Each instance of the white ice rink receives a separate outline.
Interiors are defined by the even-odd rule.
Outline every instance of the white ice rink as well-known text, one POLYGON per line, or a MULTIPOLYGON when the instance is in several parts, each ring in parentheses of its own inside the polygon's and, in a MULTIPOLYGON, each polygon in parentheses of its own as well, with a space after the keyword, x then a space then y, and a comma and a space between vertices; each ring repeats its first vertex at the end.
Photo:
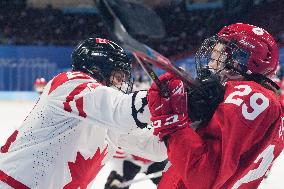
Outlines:
MULTIPOLYGON (((34 102, 23 101, 19 102, 13 101, 0 101, 0 146, 2 146, 11 133, 18 127, 32 108, 34 104, 34 102)), ((284 178, 284 153, 276 160, 269 176, 266 180, 265 179, 259 189, 284 189, 284 182, 282 182, 282 178, 284 178)), ((111 163, 108 163, 104 168, 97 177, 93 184, 91 188, 94 189, 103 189, 104 183, 109 172, 111 168, 111 163)), ((155 189, 156 187, 149 181, 144 181, 131 186, 130 189, 155 189)), ((143 175, 141 174, 136 177, 143 177, 143 175)))

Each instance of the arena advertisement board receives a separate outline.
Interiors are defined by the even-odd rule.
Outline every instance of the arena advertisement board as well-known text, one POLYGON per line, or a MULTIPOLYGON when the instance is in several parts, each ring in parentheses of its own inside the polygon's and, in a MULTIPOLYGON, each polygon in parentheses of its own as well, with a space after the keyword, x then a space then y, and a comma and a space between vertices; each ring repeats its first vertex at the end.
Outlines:
POLYGON ((0 45, 0 90, 17 91, 24 91, 33 90, 33 84, 34 80, 38 77, 43 77, 49 80, 56 74, 62 71, 66 71, 66 68, 70 68, 70 63, 71 59, 70 56, 73 48, 68 46, 20 46, 4 45, 0 45))

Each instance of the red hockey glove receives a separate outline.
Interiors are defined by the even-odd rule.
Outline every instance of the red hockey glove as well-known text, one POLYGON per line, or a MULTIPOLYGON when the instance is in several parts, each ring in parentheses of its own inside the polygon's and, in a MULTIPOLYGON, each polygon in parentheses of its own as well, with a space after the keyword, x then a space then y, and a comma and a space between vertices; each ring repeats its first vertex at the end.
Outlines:
POLYGON ((188 125, 189 120, 187 112, 187 102, 186 98, 187 98, 184 87, 183 82, 175 77, 169 73, 167 73, 160 76, 159 78, 161 82, 166 83, 170 95, 167 99, 160 96, 159 91, 155 83, 154 82, 148 92, 147 101, 148 99, 148 104, 151 114, 151 121, 154 128, 154 134, 159 136, 161 140, 166 136, 188 125))

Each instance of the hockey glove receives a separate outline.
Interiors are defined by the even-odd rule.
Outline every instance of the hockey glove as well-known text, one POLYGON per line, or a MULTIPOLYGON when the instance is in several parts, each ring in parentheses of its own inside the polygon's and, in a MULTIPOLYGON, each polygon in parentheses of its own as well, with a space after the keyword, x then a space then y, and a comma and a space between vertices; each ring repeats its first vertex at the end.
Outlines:
POLYGON ((188 112, 189 116, 192 121, 196 121, 209 122, 212 117, 215 111, 219 104, 223 101, 224 97, 224 86, 221 84, 220 79, 217 75, 209 73, 208 73, 199 78, 195 79, 197 80, 198 86, 197 87, 188 89, 188 112))
POLYGON ((151 114, 151 121, 154 128, 154 135, 159 135, 160 139, 162 139, 166 136, 178 130, 187 126, 189 122, 189 119, 187 113, 187 108, 186 95, 184 87, 183 82, 176 78, 172 75, 168 73, 159 76, 160 81, 166 84, 170 96, 168 98, 164 98, 159 94, 159 90, 154 82, 148 92, 147 101, 148 99, 148 104, 151 114))

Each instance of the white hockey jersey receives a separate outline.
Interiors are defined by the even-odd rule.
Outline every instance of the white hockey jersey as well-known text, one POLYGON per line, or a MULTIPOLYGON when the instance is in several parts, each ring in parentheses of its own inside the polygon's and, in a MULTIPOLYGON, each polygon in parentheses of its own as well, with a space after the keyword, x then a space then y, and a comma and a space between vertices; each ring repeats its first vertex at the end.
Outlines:
POLYGON ((91 77, 81 72, 66 72, 60 74, 50 81, 45 88, 43 93, 35 106, 23 123, 21 127, 10 136, 5 145, 1 148, 0 159, 0 189, 10 188, 23 189, 35 188, 38 189, 81 189, 88 188, 88 184, 94 179, 106 161, 112 157, 119 146, 128 152, 154 161, 161 161, 167 158, 165 145, 157 137, 152 135, 152 131, 146 128, 142 129, 137 126, 138 122, 148 123, 150 115, 148 108, 143 101, 145 102, 146 92, 140 92, 128 95, 109 87, 103 86, 91 77))

